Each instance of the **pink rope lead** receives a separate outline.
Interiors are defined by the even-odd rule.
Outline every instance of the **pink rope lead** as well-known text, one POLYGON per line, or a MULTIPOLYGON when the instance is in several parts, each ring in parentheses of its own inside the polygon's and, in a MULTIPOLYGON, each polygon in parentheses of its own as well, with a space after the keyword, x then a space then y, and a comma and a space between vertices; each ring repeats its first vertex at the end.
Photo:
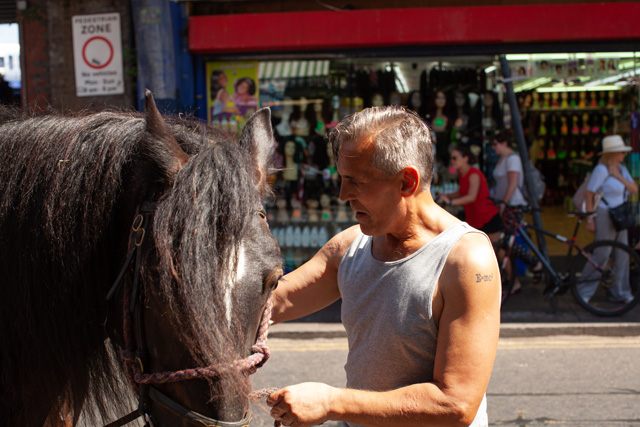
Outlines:
POLYGON ((269 299, 262 317, 257 340, 252 349, 252 354, 244 359, 225 364, 214 365, 207 367, 202 367, 166 372, 162 372, 147 374, 139 372, 139 368, 136 364, 132 364, 135 371, 134 382, 142 384, 152 384, 178 382, 191 379, 202 378, 213 378, 218 377, 227 370, 234 369, 251 374, 255 373, 270 357, 270 351, 267 345, 268 330, 273 307, 271 299, 269 299))

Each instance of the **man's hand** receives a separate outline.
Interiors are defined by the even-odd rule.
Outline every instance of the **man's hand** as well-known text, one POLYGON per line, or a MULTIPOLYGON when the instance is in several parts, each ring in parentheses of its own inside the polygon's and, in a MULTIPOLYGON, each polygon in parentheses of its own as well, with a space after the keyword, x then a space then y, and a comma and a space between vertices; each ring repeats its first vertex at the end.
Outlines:
POLYGON ((280 421, 285 426, 301 427, 314 426, 322 423, 328 420, 331 405, 336 389, 325 384, 319 383, 303 383, 286 387, 278 391, 273 393, 268 397, 266 402, 268 406, 272 407, 270 414, 276 421, 280 421))

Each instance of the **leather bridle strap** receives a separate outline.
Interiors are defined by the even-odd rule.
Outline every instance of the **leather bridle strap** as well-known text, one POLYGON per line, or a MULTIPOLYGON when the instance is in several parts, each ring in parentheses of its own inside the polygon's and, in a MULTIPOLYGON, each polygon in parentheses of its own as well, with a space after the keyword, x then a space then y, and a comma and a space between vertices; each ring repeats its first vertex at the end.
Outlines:
POLYGON ((121 418, 106 425, 103 427, 120 427, 125 425, 133 421, 142 416, 138 411, 137 408, 136 410, 122 417, 121 418))
MULTIPOLYGON (((164 407, 171 412, 194 426, 203 427, 249 427, 252 419, 250 411, 242 420, 233 422, 216 420, 205 416, 197 412, 188 409, 181 405, 171 398, 167 396, 154 387, 149 387, 148 396, 150 399, 164 407)), ((120 427, 127 424, 144 415, 147 422, 153 425, 150 419, 146 413, 142 414, 137 408, 136 410, 117 420, 104 427, 120 427)))
POLYGON ((157 203, 151 202, 143 202, 139 209, 139 213, 136 215, 131 228, 134 233, 134 244, 132 244, 126 259, 122 268, 112 286, 108 292, 106 298, 109 303, 118 292, 123 282, 124 276, 128 270, 132 260, 137 251, 136 249, 141 246, 145 235, 145 226, 148 220, 148 218, 155 210, 157 206, 157 203))
POLYGON ((149 392, 149 397, 155 402, 161 405, 176 415, 187 421, 191 424, 196 426, 217 427, 249 427, 252 418, 249 412, 247 414, 242 420, 233 422, 216 420, 205 416, 201 414, 186 408, 164 394, 154 387, 150 387, 149 392))

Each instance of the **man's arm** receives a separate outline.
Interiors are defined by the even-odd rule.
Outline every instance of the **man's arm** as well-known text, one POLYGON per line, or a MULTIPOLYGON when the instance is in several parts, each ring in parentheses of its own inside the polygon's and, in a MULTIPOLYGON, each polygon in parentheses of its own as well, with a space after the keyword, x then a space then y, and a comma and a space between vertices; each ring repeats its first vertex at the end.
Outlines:
POLYGON ((314 257, 300 267, 282 278, 273 293, 272 300, 274 304, 272 319, 275 323, 296 319, 315 312, 338 300, 340 295, 337 283, 337 276, 340 260, 359 232, 359 226, 353 226, 335 236, 326 244, 322 247, 314 257))
POLYGON ((376 392, 334 388, 324 384, 308 383, 287 387, 271 395, 266 402, 272 407, 271 415, 286 424, 298 427, 317 425, 328 420, 340 420, 368 426, 469 425, 473 421, 488 385, 497 347, 500 318, 499 308, 501 287, 498 266, 491 246, 487 238, 478 233, 471 233, 464 236, 455 246, 448 258, 440 279, 433 306, 439 330, 434 369, 434 382, 421 383, 385 392, 376 392))

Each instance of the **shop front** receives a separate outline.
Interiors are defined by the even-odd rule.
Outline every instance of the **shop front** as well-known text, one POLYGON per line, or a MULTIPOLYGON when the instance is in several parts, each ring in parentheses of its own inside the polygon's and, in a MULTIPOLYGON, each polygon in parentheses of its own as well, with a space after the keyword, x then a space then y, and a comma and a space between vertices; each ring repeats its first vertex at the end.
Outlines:
MULTIPOLYGON (((637 109, 638 84, 640 80, 640 49, 636 45, 638 32, 581 21, 579 28, 540 29, 534 30, 525 18, 550 12, 547 6, 499 7, 367 10, 338 13, 316 12, 192 17, 190 21, 190 48, 202 64, 196 72, 203 96, 199 110, 212 125, 239 131, 247 117, 259 107, 271 107, 276 140, 276 165, 281 168, 274 181, 276 195, 267 208, 271 227, 282 248, 286 268, 291 270, 307 259, 334 234, 356 222, 348 206, 338 200, 339 180, 325 136, 343 117, 373 105, 404 105, 418 113, 431 126, 436 154, 436 179, 432 191, 453 191, 458 179, 449 166, 449 149, 459 144, 468 145, 490 182, 497 156, 489 146, 495 133, 513 126, 498 56, 505 55, 509 66, 529 156, 545 177, 547 191, 541 201, 543 226, 561 234, 567 230, 566 213, 572 209, 570 197, 597 160, 602 136, 618 132, 635 148, 628 165, 636 180, 640 175, 637 109), (256 29, 251 40, 238 26, 242 23, 256 29), (503 23, 501 31, 489 31, 491 21, 503 23), (359 22, 379 22, 378 32, 359 22), (286 36, 273 32, 273 27, 288 28, 286 36), (354 24, 344 27, 345 16, 354 24), (313 24, 316 31, 310 33, 307 26, 313 24), (424 29, 426 21, 437 24, 424 29)), ((593 12, 614 13, 598 4, 587 4, 583 19, 594 21, 593 12)), ((556 248, 551 246, 548 253, 555 255, 556 248)))

